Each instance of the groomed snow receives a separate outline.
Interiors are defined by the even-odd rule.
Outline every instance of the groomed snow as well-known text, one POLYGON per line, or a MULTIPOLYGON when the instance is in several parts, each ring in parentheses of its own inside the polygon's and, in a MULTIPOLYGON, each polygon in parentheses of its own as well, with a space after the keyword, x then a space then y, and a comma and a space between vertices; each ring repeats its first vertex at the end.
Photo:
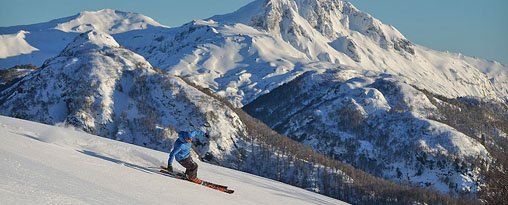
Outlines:
MULTIPOLYGON (((84 133, 70 128, 50 126, 22 120, 0 116, 0 131, 1 135, 0 154, 1 158, 0 171, 0 197, 5 204, 193 204, 219 204, 223 205, 234 204, 344 204, 340 201, 311 192, 271 180, 237 171, 199 162, 199 176, 203 179, 228 185, 237 192, 231 195, 183 181, 160 175, 156 173, 158 166, 167 160, 167 153, 160 152, 84 133)), ((178 165, 177 169, 184 169, 178 165)))

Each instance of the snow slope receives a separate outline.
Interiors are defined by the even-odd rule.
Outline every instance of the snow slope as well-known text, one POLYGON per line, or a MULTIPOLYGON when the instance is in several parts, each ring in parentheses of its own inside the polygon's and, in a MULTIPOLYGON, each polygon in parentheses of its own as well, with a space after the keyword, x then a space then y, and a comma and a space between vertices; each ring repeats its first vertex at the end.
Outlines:
MULTIPOLYGON (((204 179, 228 185, 237 192, 231 195, 207 188, 157 174, 157 167, 167 161, 167 153, 160 152, 80 132, 70 128, 55 127, 17 119, 0 116, 0 132, 3 133, 0 151, 2 158, 0 168, 0 196, 2 203, 11 204, 165 204, 287 204, 346 204, 340 201, 311 192, 257 176, 199 162, 199 176, 204 179)), ((178 164, 177 169, 184 170, 178 164)))

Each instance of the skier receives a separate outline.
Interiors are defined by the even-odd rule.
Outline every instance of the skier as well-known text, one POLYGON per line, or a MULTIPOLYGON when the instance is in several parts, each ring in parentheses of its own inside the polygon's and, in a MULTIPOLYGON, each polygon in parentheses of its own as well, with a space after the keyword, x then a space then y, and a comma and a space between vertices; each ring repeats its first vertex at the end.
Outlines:
POLYGON ((192 146, 192 142, 194 138, 200 137, 204 137, 206 133, 199 131, 180 131, 178 134, 178 138, 175 142, 172 150, 169 156, 167 170, 169 173, 173 172, 172 163, 174 158, 178 162, 184 167, 186 168, 185 174, 188 180, 197 183, 203 182, 197 178, 198 165, 193 161, 190 154, 190 150, 192 146))

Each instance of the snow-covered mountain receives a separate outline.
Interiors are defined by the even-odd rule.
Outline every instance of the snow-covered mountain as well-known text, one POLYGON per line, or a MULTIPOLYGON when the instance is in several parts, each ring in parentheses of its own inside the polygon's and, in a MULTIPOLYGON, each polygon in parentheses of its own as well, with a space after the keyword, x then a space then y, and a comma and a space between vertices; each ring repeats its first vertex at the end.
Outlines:
MULTIPOLYGON (((380 166, 373 166, 377 175, 399 181, 433 187, 444 192, 465 193, 476 193, 484 184, 483 174, 492 159, 485 147, 477 141, 478 136, 468 136, 451 126, 437 122, 434 118, 440 114, 432 103, 414 104, 426 99, 424 91, 450 99, 466 96, 505 105, 508 98, 508 67, 499 63, 451 53, 435 51, 412 43, 394 28, 357 9, 349 3, 336 0, 259 0, 251 3, 235 12, 197 21, 153 35, 137 35, 137 41, 126 36, 119 36, 119 43, 139 53, 155 66, 184 77, 225 97, 236 106, 240 107, 277 87, 294 79, 307 71, 327 72, 354 71, 360 75, 343 75, 339 77, 341 82, 354 81, 359 77, 365 82, 356 89, 352 88, 332 95, 317 93, 315 98, 327 97, 340 101, 351 99, 365 104, 354 102, 351 106, 355 109, 361 107, 360 117, 372 117, 370 121, 360 122, 359 127, 370 126, 377 128, 368 130, 389 137, 393 137, 401 146, 391 147, 393 151, 369 156, 375 159, 389 157, 394 160, 380 160, 380 166), (430 154, 434 157, 444 157, 441 170, 434 170, 435 164, 418 163, 416 159, 425 160, 414 153, 392 157, 403 152, 409 144, 421 153, 430 154), (394 92, 368 87, 375 82, 381 86, 394 87, 394 92), (408 165, 389 165, 403 158, 408 165), (470 164, 457 168, 456 164, 462 160, 470 164), (400 110, 403 114, 391 114, 400 107, 409 108, 400 110), (376 92, 378 94, 363 96, 358 93, 376 92), (382 103, 373 108, 369 103, 382 103), (387 81, 383 81, 385 76, 393 76, 387 81), (385 120, 394 124, 384 124, 385 120), (405 173, 406 179, 400 178, 405 173), (409 131, 401 133, 400 129, 409 131)), ((307 140, 314 148, 332 156, 338 153, 351 152, 343 146, 365 145, 364 149, 377 142, 366 140, 366 133, 353 133, 354 143, 335 146, 330 138, 342 138, 336 123, 330 123, 345 117, 336 113, 345 105, 325 99, 307 102, 305 109, 288 111, 295 106, 287 101, 299 104, 301 99, 282 98, 278 101, 269 94, 263 107, 252 106, 253 110, 259 109, 276 110, 275 105, 282 108, 281 115, 267 114, 263 120, 273 128, 277 128, 270 120, 287 126, 277 130, 290 136, 307 140), (306 118, 326 104, 324 113, 337 117, 307 126, 306 118), (343 150, 330 151, 335 148, 343 150)), ((294 92, 304 95, 315 95, 302 86, 294 92)), ((382 142, 372 149, 383 150, 390 142, 382 142)), ((327 85, 333 88, 342 83, 332 80, 337 84, 327 85)), ((352 126, 349 121, 342 119, 346 126, 352 126)), ((355 157, 362 158, 361 149, 355 157)), ((326 79, 332 79, 334 74, 330 74, 326 79)), ((503 131, 495 137, 505 135, 503 131)), ((322 88, 334 92, 332 88, 322 88)), ((310 86, 314 83, 305 83, 310 86)))
POLYGON ((107 9, 96 11, 85 11, 73 16, 57 19, 48 22, 30 25, 26 25, 6 27, 0 27, 0 69, 3 69, 22 64, 31 64, 39 66, 47 59, 55 56, 69 43, 79 34, 91 30, 97 30, 112 34, 122 33, 134 30, 149 30, 167 27, 160 24, 149 17, 140 14, 129 12, 125 12, 107 9))
POLYGON ((494 98, 497 90, 498 96, 506 100, 508 95, 506 88, 508 81, 507 75, 508 67, 499 63, 465 57, 459 54, 451 54, 433 51, 424 47, 412 43, 408 40, 396 29, 392 26, 384 24, 372 16, 357 9, 349 2, 337 0, 261 0, 255 1, 233 13, 210 18, 217 21, 232 24, 241 23, 268 32, 274 36, 281 38, 306 55, 311 61, 330 62, 359 67, 368 70, 403 76, 409 83, 445 96, 453 97, 470 95, 479 97, 494 98), (490 70, 494 70, 498 73, 504 73, 504 77, 495 74, 490 70), (487 78, 480 72, 475 69, 485 72, 489 76, 487 78), (493 81, 491 86, 488 79, 493 81))
POLYGON ((336 0, 257 0, 233 13, 214 17, 203 21, 197 21, 153 35, 136 35, 136 39, 123 36, 117 40, 123 45, 143 55, 155 66, 176 74, 188 77, 203 87, 208 87, 227 98, 239 107, 308 70, 327 69, 334 69, 340 65, 347 65, 355 67, 359 70, 369 70, 374 72, 400 76, 410 84, 437 94, 452 98, 462 96, 474 96, 487 99, 506 100, 508 95, 506 88, 508 80, 506 75, 508 68, 500 63, 467 57, 461 55, 435 51, 412 43, 394 28, 357 9, 349 3, 336 0))
POLYGON ((6 58, 10 57, 24 54, 28 54, 34 51, 37 51, 38 49, 34 47, 27 43, 25 39, 28 32, 23 30, 21 30, 14 34, 10 34, 2 35, 1 34, 0 39, 2 43, 0 45, 0 50, 2 51, 0 54, 0 58, 6 58))
MULTIPOLYGON (((0 148, 2 159, 0 163, 0 197, 5 204, 160 204, 254 204, 346 204, 344 202, 268 179, 221 167, 199 162, 199 176, 203 179, 224 184, 235 190, 234 194, 230 195, 180 180, 157 174, 159 165, 167 160, 168 154, 96 136, 64 127, 56 127, 0 116, 0 132, 3 133, 0 148)), ((181 166, 175 165, 175 169, 184 170, 181 166)))
POLYGON ((472 96, 493 99, 499 98, 505 100, 508 95, 508 80, 507 67, 497 62, 488 61, 451 53, 438 52, 412 43, 394 28, 357 9, 349 3, 337 0, 311 1, 295 0, 257 0, 230 14, 215 16, 206 20, 197 20, 176 28, 166 28, 142 15, 109 10, 103 10, 95 12, 83 12, 79 15, 35 25, 1 28, 0 33, 11 35, 22 30, 29 32, 24 40, 29 43, 19 51, 8 55, 20 54, 12 57, 0 58, 0 67, 7 68, 19 64, 29 64, 40 65, 45 59, 57 55, 64 46, 74 38, 76 32, 85 31, 92 26, 113 34, 120 44, 142 55, 154 66, 182 76, 189 75, 190 79, 203 87, 208 87, 227 98, 239 107, 280 85, 293 79, 305 71, 325 68, 332 69, 341 64, 378 72, 401 76, 411 84, 447 97, 472 96), (126 22, 149 22, 138 26, 125 26, 138 24, 121 24, 120 18, 127 18, 126 22), (94 19, 109 19, 105 22, 95 26, 94 19))
MULTIPOLYGON (((309 72, 261 97, 244 107, 249 114, 265 122, 274 129, 323 153, 379 176, 395 181, 423 186, 430 186, 445 193, 475 193, 486 186, 485 174, 494 159, 476 135, 467 135, 452 124, 448 125, 443 122, 448 118, 450 113, 445 113, 440 107, 455 107, 455 105, 441 100, 409 85, 397 76, 384 75, 373 75, 373 73, 362 73, 347 67, 340 70, 321 72, 309 72)), ((493 136, 489 131, 480 131, 484 141, 489 141, 506 135, 508 120, 505 115, 504 124, 493 127, 498 134, 493 136)), ((461 119, 457 114, 455 121, 465 121, 470 119, 461 119)), ((505 109, 501 115, 508 114, 508 109, 505 109)))
MULTIPOLYGON (((339 181, 351 181, 352 179, 336 166, 325 169, 315 168, 324 165, 316 160, 310 160, 306 158, 282 156, 281 152, 272 149, 283 149, 274 145, 267 145, 267 141, 247 130, 246 117, 240 118, 236 109, 204 89, 188 83, 179 77, 167 74, 154 68, 141 56, 119 45, 112 36, 101 31, 92 30, 79 35, 57 56, 46 61, 43 66, 19 79, 12 80, 0 93, 0 114, 50 124, 65 124, 96 135, 168 152, 177 138, 177 131, 186 130, 203 130, 210 136, 197 139, 195 150, 196 159, 256 174, 338 198, 338 188, 340 183, 332 184, 319 178, 324 176, 339 181), (311 171, 317 175, 306 176, 311 171), (285 166, 285 170, 280 172, 281 166, 285 166), (280 163, 283 158, 285 163, 280 163)), ((362 201, 362 196, 350 196, 349 200, 362 201)), ((282 140, 290 140, 273 134, 272 130, 266 137, 278 137, 282 140)))
POLYGON ((78 36, 57 56, 45 62, 43 66, 1 92, 0 114, 51 124, 67 123, 94 134, 161 150, 167 149, 177 137, 175 130, 202 129, 210 133, 213 139, 207 139, 200 155, 208 155, 214 159, 226 163, 228 156, 234 156, 235 147, 242 147, 238 137, 246 134, 243 125, 230 109, 174 76, 165 75, 155 69, 141 56, 119 46, 112 36, 100 31, 89 31, 78 36))

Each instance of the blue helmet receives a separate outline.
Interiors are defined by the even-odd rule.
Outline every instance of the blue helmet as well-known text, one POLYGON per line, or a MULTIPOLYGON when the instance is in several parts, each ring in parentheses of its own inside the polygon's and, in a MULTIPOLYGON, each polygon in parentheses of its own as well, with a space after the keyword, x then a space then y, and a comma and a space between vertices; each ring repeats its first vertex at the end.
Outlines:
POLYGON ((181 131, 178 133, 178 137, 181 141, 185 142, 185 140, 190 138, 191 139, 195 139, 199 137, 203 137, 204 136, 204 132, 200 131, 181 131))

